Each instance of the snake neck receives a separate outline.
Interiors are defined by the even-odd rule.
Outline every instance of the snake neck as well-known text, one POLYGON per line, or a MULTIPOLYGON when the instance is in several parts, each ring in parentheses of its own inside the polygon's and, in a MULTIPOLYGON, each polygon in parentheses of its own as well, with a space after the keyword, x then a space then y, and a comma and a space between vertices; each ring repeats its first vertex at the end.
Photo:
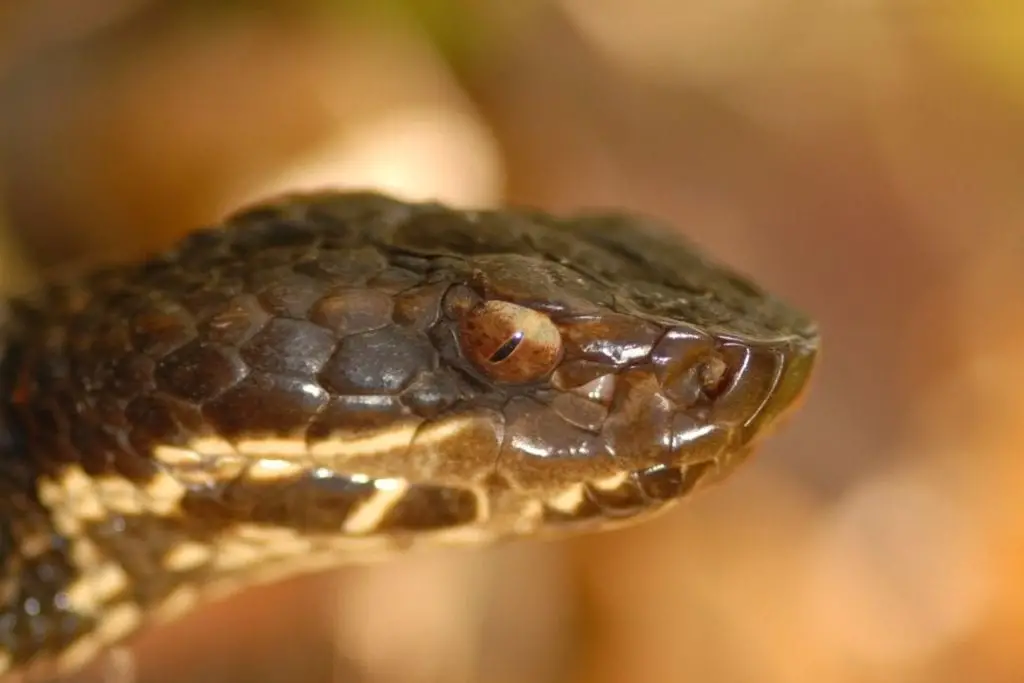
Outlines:
POLYGON ((75 464, 56 472, 34 473, 24 453, 9 452, 0 457, 0 674, 25 667, 63 674, 79 669, 105 650, 125 640, 146 624, 170 620, 205 602, 262 583, 347 564, 383 559, 402 549, 391 539, 377 537, 345 538, 334 534, 312 535, 288 529, 242 524, 221 525, 138 505, 135 501, 148 500, 136 483, 123 478, 88 476, 75 464))
POLYGON ((82 574, 74 559, 72 546, 66 538, 56 531, 49 514, 38 498, 17 458, 7 455, 0 471, 0 673, 27 663, 38 656, 63 651, 84 635, 96 629, 95 619, 69 605, 66 589, 80 581, 82 574))
POLYGON ((214 572, 203 562, 212 555, 213 540, 173 520, 143 515, 133 518, 98 515, 88 520, 89 505, 80 506, 86 492, 75 490, 75 477, 63 478, 69 499, 59 505, 41 501, 39 489, 26 484, 24 477, 6 467, 0 474, 0 672, 40 664, 60 672, 70 672, 137 631, 144 623, 184 612, 216 588, 226 592, 237 585, 243 566, 214 572))

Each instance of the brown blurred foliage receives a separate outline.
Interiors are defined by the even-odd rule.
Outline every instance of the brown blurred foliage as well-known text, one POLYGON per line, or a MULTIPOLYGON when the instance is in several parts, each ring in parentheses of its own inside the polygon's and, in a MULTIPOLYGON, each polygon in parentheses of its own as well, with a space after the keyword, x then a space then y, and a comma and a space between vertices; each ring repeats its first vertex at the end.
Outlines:
POLYGON ((253 196, 299 187, 354 184, 465 204, 526 203, 553 209, 616 205, 660 216, 820 318, 827 349, 807 405, 740 476, 648 526, 559 544, 524 543, 484 552, 442 553, 259 589, 143 636, 138 644, 140 681, 354 681, 811 683, 1013 683, 1024 680, 1024 509, 1017 497, 1024 488, 1024 362, 1019 351, 1024 325, 1024 10, 1016 2, 837 0, 619 0, 264 2, 9 0, 0 12, 0 198, 7 230, 2 283, 10 292, 25 286, 34 268, 142 254, 253 196))

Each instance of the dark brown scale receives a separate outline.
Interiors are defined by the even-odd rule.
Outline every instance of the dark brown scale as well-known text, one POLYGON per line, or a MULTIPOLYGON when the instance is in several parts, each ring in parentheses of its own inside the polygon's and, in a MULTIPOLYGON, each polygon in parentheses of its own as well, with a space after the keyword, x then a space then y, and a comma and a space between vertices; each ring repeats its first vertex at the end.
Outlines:
POLYGON ((239 382, 248 374, 249 369, 238 350, 208 343, 192 342, 168 355, 155 365, 154 377, 157 390, 193 403, 200 403, 213 398, 239 382))
POLYGON ((334 287, 355 287, 364 285, 383 271, 387 264, 386 258, 375 248, 365 247, 343 251, 327 251, 318 255, 316 260, 304 262, 296 266, 296 270, 313 278, 322 285, 329 284, 334 287))
POLYGON ((302 377, 267 374, 253 372, 239 383, 204 405, 202 413, 215 433, 233 439, 240 439, 246 436, 289 435, 302 432, 329 401, 330 393, 318 384, 302 377))
POLYGON ((165 443, 175 443, 184 441, 188 436, 203 425, 205 420, 199 407, 191 403, 160 392, 148 392, 138 396, 127 403, 124 409, 126 420, 130 424, 129 441, 137 454, 149 453, 155 446, 165 443))
POLYGON ((394 303, 393 320, 398 324, 421 330, 426 330, 435 324, 440 317, 442 297, 449 287, 446 283, 438 283, 409 289, 395 296, 394 303))
POLYGON ((401 533, 424 531, 437 531, 470 524, 476 521, 478 516, 478 504, 476 496, 470 491, 458 488, 418 485, 405 494, 386 514, 379 525, 379 530, 386 533, 392 532, 401 533))
POLYGON ((425 254, 470 256, 497 253, 509 254, 526 252, 530 247, 522 240, 523 231, 514 223, 505 223, 498 225, 488 221, 489 214, 481 212, 470 214, 454 214, 442 207, 428 208, 404 221, 397 228, 392 238, 395 244, 407 249, 425 254))
POLYGON ((288 376, 309 377, 317 375, 335 350, 336 338, 333 333, 310 321, 277 318, 270 321, 241 347, 239 354, 252 371, 288 376))
POLYGON ((403 392, 401 397, 402 403, 408 407, 420 417, 431 419, 439 417, 460 400, 463 395, 470 392, 458 378, 447 372, 431 371, 419 375, 403 392))
POLYGON ((394 298, 385 292, 376 290, 354 290, 346 289, 328 295, 320 299, 311 312, 310 319, 315 323, 341 337, 380 329, 391 324, 394 306, 394 298))
POLYGON ((156 385, 157 362, 148 356, 137 353, 127 353, 118 359, 114 365, 109 383, 110 395, 122 400, 154 390, 156 385))
POLYGON ((264 310, 255 296, 251 295, 229 296, 208 297, 205 302, 193 301, 193 310, 197 317, 206 317, 198 328, 204 342, 237 346, 244 343, 266 325, 271 318, 270 314, 264 310), (199 307, 205 303, 205 308, 199 307))
POLYGON ((365 478, 357 479, 340 476, 317 476, 312 472, 300 477, 264 482, 241 478, 214 489, 196 489, 187 495, 182 504, 184 511, 193 518, 204 518, 225 526, 238 522, 275 527, 286 526, 300 531, 321 533, 340 532, 342 521, 376 494, 374 482, 365 478))
POLYGON ((389 267, 375 275, 367 282, 368 286, 383 294, 390 295, 396 294, 421 283, 422 279, 421 274, 401 268, 389 267))
MULTIPOLYGON (((185 310, 173 304, 159 303, 134 315, 130 320, 128 329, 134 350, 154 358, 159 358, 181 347, 197 337, 192 320, 185 310)), ((75 339, 71 342, 71 349, 80 353, 84 363, 105 358, 105 356, 94 355, 94 336, 102 329, 110 329, 97 320, 99 329, 90 326, 72 333, 75 339)), ((116 321, 118 327, 122 326, 122 321, 116 321)))
POLYGON ((337 393, 348 394, 398 393, 412 382, 417 375, 432 370, 436 364, 436 354, 433 347, 423 335, 398 326, 389 327, 346 337, 338 344, 335 352, 319 374, 319 381, 328 389, 337 393))
POLYGON ((306 318, 312 305, 321 298, 323 292, 321 283, 311 276, 294 272, 289 264, 284 272, 272 278, 264 285, 256 288, 260 302, 268 314, 292 318, 306 318))
POLYGON ((306 434, 307 441, 313 442, 330 437, 340 426, 344 426, 346 433, 377 430, 410 415, 410 411, 405 407, 398 396, 335 396, 314 418, 306 434))
POLYGON ((700 462, 681 467, 673 466, 656 466, 634 474, 637 484, 644 495, 653 500, 666 501, 672 500, 687 494, 698 484, 713 463, 707 462, 700 462))
POLYGON ((173 249, 142 263, 105 268, 9 303, 0 372, 0 656, 19 666, 42 655, 59 656, 104 615, 77 611, 66 590, 87 571, 70 547, 85 537, 128 576, 128 585, 110 600, 130 600, 146 615, 177 589, 223 578, 205 563, 168 566, 187 542, 217 554, 244 524, 327 543, 385 486, 402 492, 359 530, 403 549, 425 533, 471 524, 507 536, 531 501, 547 501, 570 486, 634 472, 622 486, 609 491, 588 483, 578 509, 543 513, 553 527, 601 528, 611 519, 642 516, 729 472, 801 395, 814 361, 818 336, 811 320, 701 254, 675 233, 637 217, 610 215, 564 217, 514 210, 459 212, 434 204, 413 205, 371 193, 327 193, 279 199, 238 212, 217 228, 192 233, 173 249), (109 513, 65 537, 40 492, 54 497, 55 481, 78 472, 80 486, 150 497, 182 491, 178 514, 130 510, 113 498, 98 501, 109 513), (282 444, 283 453, 189 453, 197 445, 282 444), (484 484, 501 479, 501 491, 484 484))

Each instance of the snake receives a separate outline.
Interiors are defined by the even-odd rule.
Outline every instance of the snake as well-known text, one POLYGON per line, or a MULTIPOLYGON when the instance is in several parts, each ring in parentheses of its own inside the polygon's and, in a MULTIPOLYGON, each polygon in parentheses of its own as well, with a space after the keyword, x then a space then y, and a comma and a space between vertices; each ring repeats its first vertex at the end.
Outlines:
POLYGON ((710 258, 672 225, 636 213, 599 209, 561 215, 516 206, 475 210, 357 190, 319 190, 272 196, 239 208, 159 254, 55 276, 4 303, 0 355, 0 674, 40 670, 55 677, 76 672, 144 627, 182 615, 211 599, 298 573, 387 558, 431 545, 478 545, 518 538, 550 539, 626 526, 658 515, 695 491, 730 475, 803 396, 820 348, 816 323, 742 274, 710 258))

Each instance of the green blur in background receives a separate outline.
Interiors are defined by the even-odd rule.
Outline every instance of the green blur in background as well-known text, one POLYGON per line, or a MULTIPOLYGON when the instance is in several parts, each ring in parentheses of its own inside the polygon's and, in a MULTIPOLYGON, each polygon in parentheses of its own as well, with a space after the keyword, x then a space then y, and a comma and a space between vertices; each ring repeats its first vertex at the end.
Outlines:
POLYGON ((40 270, 147 253, 251 199, 286 190, 328 186, 371 186, 412 198, 437 198, 461 205, 529 204, 552 210, 611 205, 660 216, 820 320, 827 350, 805 405, 736 478, 648 526, 556 544, 524 543, 482 552, 437 553, 258 589, 138 638, 139 682, 603 683, 1018 683, 1024 679, 1024 508, 1022 305, 1024 296, 1024 5, 1018 2, 874 0, 601 0, 314 2, 161 2, 146 0, 8 0, 0 11, 0 203, 3 207, 0 284, 9 292, 26 288, 40 270))

